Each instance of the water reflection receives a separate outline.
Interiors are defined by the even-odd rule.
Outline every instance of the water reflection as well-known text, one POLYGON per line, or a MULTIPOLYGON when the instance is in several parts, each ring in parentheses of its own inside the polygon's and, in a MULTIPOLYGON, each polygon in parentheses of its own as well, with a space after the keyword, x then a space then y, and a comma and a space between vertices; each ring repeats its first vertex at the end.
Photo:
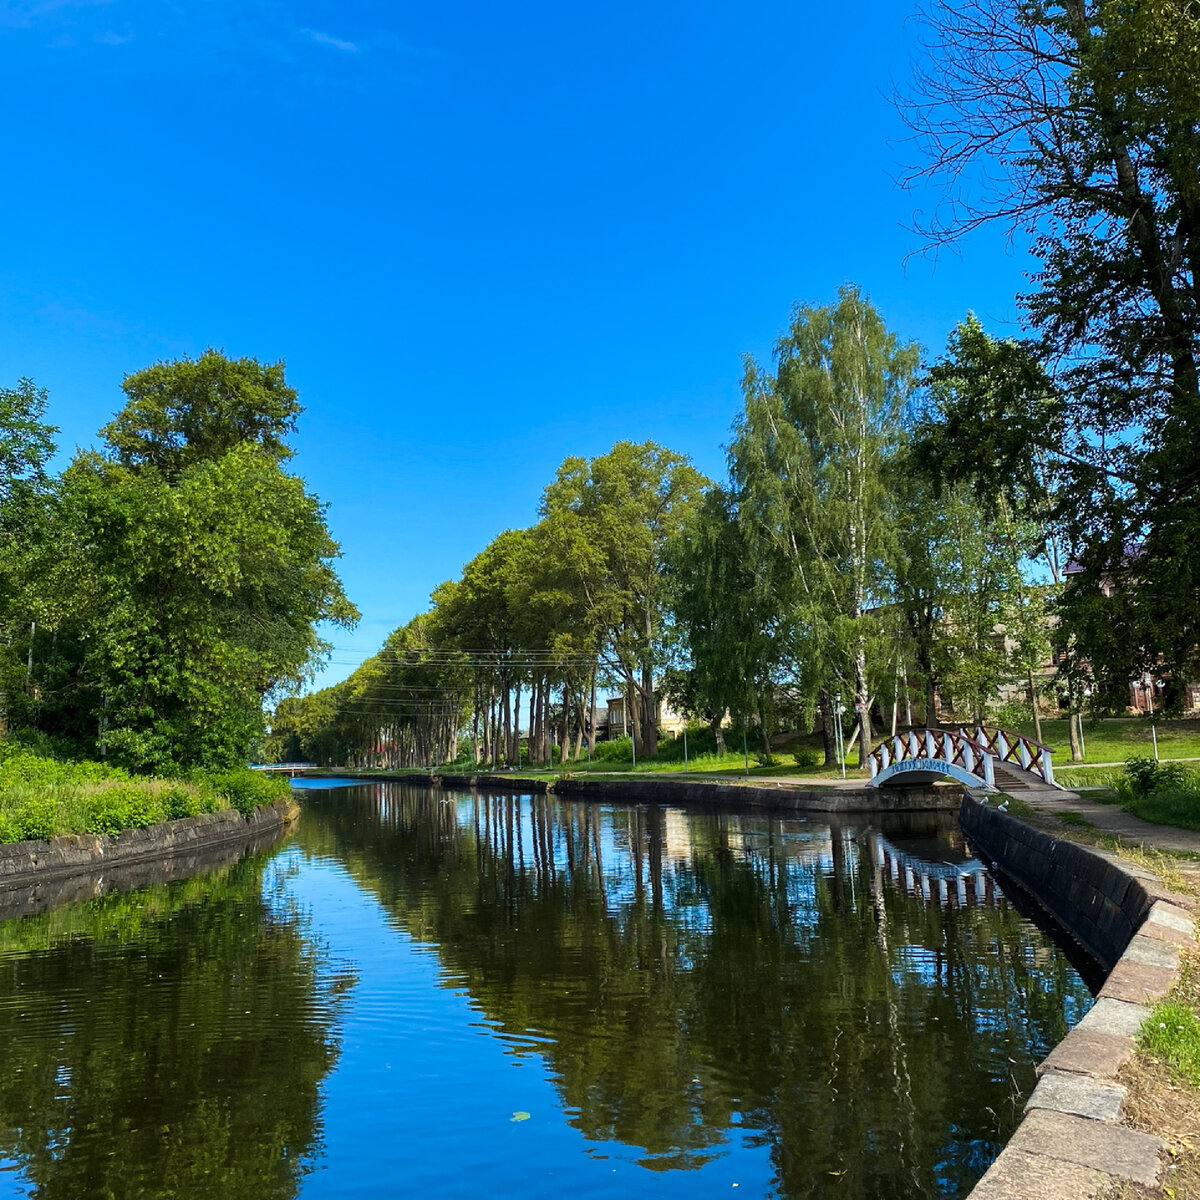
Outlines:
POLYGON ((259 854, 193 879, 102 898, 0 925, 0 1042, 7 1050, 0 1077, 0 1190, 52 1200, 94 1197, 172 1197, 181 1200, 283 1200, 295 1196, 321 1142, 320 1087, 338 1057, 334 1031, 340 995, 353 981, 345 972, 333 972, 300 915, 281 896, 282 878, 265 887, 266 858, 259 854))
POLYGON ((308 854, 340 862, 406 934, 436 947, 445 987, 466 991, 511 1055, 548 1063, 569 1124, 590 1142, 632 1146, 641 1166, 655 1172, 699 1171, 730 1154, 766 1155, 773 1192, 782 1196, 890 1198, 966 1194, 1015 1124, 1036 1063, 1090 1002, 1086 988, 1060 951, 1012 908, 948 822, 907 820, 880 826, 687 813, 655 807, 606 808, 544 797, 486 797, 378 784, 311 795, 299 838, 308 854))

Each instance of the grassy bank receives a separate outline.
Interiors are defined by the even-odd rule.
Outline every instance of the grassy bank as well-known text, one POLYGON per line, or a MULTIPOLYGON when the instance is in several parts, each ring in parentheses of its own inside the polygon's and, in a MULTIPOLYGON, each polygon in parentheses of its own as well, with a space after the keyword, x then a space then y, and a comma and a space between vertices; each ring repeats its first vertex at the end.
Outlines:
MULTIPOLYGON (((1084 721, 1085 763, 1102 764, 1121 763, 1132 757, 1153 757, 1155 736, 1158 744, 1159 757, 1163 759, 1200 758, 1200 720, 1190 719, 1159 720, 1155 722, 1153 735, 1147 718, 1107 718, 1084 721)), ((1042 720, 1042 741, 1053 748, 1056 769, 1070 763, 1068 727, 1065 719, 1042 720)), ((1030 737, 1034 736, 1033 723, 1023 723, 1019 731, 1030 737)))
POLYGON ((150 826, 172 819, 235 808, 247 817, 259 807, 290 795, 288 781, 243 769, 191 773, 187 777, 167 779, 135 777, 122 770, 95 762, 63 762, 0 743, 0 844, 78 833, 115 834, 125 829, 150 826))

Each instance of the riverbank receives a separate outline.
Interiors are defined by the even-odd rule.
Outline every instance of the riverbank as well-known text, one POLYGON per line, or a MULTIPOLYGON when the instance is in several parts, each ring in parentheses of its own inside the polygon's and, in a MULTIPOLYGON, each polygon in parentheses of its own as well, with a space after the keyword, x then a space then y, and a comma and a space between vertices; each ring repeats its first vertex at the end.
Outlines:
POLYGON ((961 802, 962 789, 952 784, 903 788, 875 789, 855 780, 828 781, 823 787, 813 787, 791 779, 762 780, 758 779, 721 780, 701 775, 666 778, 639 775, 551 776, 493 773, 457 775, 422 772, 375 772, 329 771, 327 777, 377 782, 400 782, 502 793, 521 792, 627 803, 648 803, 717 809, 758 809, 787 812, 848 813, 934 811, 957 811, 961 802))
POLYGON ((63 835, 113 835, 127 829, 154 826, 170 820, 219 813, 231 808, 248 818, 260 807, 291 798, 287 781, 241 767, 228 769, 195 769, 165 778, 138 775, 104 762, 54 759, 0 739, 0 845, 48 839, 63 835))
POLYGON ((4 908, 4 892, 16 886, 90 874, 99 875, 116 868, 151 862, 231 844, 256 841, 291 824, 300 813, 296 801, 290 797, 258 808, 248 818, 234 809, 165 821, 151 826, 127 829, 115 835, 95 834, 73 834, 0 845, 0 909, 4 908))
MULTIPOLYGON (((1192 1128, 1200 1108, 1200 1092, 1179 1083, 1147 1049, 1147 1021, 1153 1027, 1161 1003, 1189 986, 1190 966, 1200 949, 1196 935, 1197 895, 1188 881, 1168 864, 1165 877, 1146 867, 1145 838, 1138 863, 1120 854, 1129 848, 1114 839, 1115 850, 1065 839, 1053 826, 1051 798, 1038 796, 1042 818, 1036 825, 966 797, 960 821, 971 839, 995 864, 997 869, 1030 894, 1110 971, 1093 1008, 1038 1067, 1039 1081, 1015 1135, 971 1194, 971 1200, 1116 1200, 1121 1197, 1186 1197, 1200 1180, 1195 1145, 1180 1131, 1192 1128)), ((1024 817, 1035 815, 1029 799, 1016 805, 1024 817)))

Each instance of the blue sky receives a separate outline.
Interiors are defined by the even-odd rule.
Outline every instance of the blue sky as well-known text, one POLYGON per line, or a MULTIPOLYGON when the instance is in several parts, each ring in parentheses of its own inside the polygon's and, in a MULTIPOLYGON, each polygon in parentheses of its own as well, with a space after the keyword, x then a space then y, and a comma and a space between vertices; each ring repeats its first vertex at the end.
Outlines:
POLYGON ((846 6, 722 0, 600 6, 293 2, 286 0, 0 0, 0 53, 6 87, 0 213, 0 384, 28 375, 48 389, 65 450, 86 443, 119 406, 124 373, 213 345, 231 354, 283 360, 305 406, 293 465, 328 505, 347 590, 364 614, 355 633, 335 632, 336 653, 321 682, 341 678, 502 528, 531 524, 541 490, 566 454, 603 454, 617 439, 655 440, 686 453, 715 476, 739 401, 740 355, 766 356, 794 301, 828 301, 844 281, 862 285, 899 334, 935 349, 970 307, 996 332, 1015 332, 1028 258, 991 229, 936 260, 909 257, 920 243, 905 227, 926 198, 894 183, 913 153, 887 94, 907 78, 918 32, 903 0, 846 6))

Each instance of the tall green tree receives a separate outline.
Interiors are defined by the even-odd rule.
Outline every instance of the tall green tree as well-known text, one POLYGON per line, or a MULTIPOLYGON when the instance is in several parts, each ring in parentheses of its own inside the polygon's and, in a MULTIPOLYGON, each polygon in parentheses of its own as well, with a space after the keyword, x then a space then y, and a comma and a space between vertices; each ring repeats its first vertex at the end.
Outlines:
POLYGON ((723 748, 722 722, 728 712, 742 721, 757 717, 765 755, 769 753, 770 717, 782 686, 796 682, 787 662, 788 642, 775 611, 776 590, 763 577, 775 564, 756 560, 756 548, 738 517, 734 495, 723 487, 713 487, 690 515, 668 552, 673 641, 683 668, 670 675, 672 704, 680 711, 707 720, 719 748, 723 748))
POLYGON ((775 346, 775 372, 748 361, 744 381, 745 406, 730 451, 730 466, 749 540, 781 563, 779 609, 809 647, 807 655, 825 686, 825 721, 831 717, 827 693, 844 680, 853 692, 861 730, 860 761, 870 749, 872 690, 868 657, 873 609, 882 602, 895 549, 896 516, 885 484, 887 464, 903 440, 904 421, 916 379, 919 352, 914 344, 902 345, 867 299, 856 288, 846 286, 833 305, 796 307, 790 327, 775 346))
POLYGON ((569 556, 577 572, 577 585, 588 598, 588 609, 604 634, 606 658, 624 688, 638 755, 656 754, 659 722, 654 673, 664 662, 662 643, 668 593, 665 575, 665 552, 668 542, 679 533, 688 514, 698 502, 707 481, 685 457, 653 443, 619 442, 608 454, 589 460, 577 456, 566 459, 543 495, 542 512, 549 536, 569 556))
POLYGON ((125 381, 131 402, 106 429, 111 453, 81 452, 63 476, 58 542, 75 566, 71 601, 83 650, 80 674, 98 697, 97 732, 103 748, 139 769, 242 761, 263 725, 262 701, 303 681, 325 648, 315 628, 322 620, 347 625, 357 618, 332 566, 339 549, 329 534, 320 502, 280 466, 290 452, 279 440, 295 412, 294 392, 281 409, 282 367, 239 360, 224 371, 211 350, 200 360, 160 364, 125 381), (211 388, 197 388, 199 365, 211 388))
POLYGON ((285 440, 302 410, 296 391, 286 384, 284 363, 263 364, 252 358, 231 359, 210 347, 197 358, 158 363, 127 376, 121 385, 128 403, 100 432, 117 462, 134 470, 155 469, 165 478, 174 479, 187 467, 203 461, 215 461, 239 446, 256 445, 267 458, 281 463, 293 455, 285 440))
POLYGON ((1029 231, 1040 266, 1025 305, 1057 387, 1041 404, 1004 414, 1010 449, 1037 448, 1059 461, 1062 477, 1060 507, 1079 566, 1059 610, 1075 672, 1088 662, 1115 696, 1141 670, 1165 671, 1178 680, 1200 667, 1200 558, 1182 550, 1200 539, 1200 295, 1200 88, 1194 66, 1200 55, 1200 14, 1188 0, 1002 0, 997 4, 962 5, 936 0, 926 6, 931 51, 907 112, 928 153, 920 172, 944 184, 944 202, 927 230, 939 242, 996 217, 1029 231), (1107 635, 1115 618, 1123 630, 1117 642, 1107 635))
POLYGON ((32 640, 42 608, 40 593, 46 590, 44 549, 47 543, 51 495, 45 467, 55 450, 56 429, 45 420, 49 393, 23 377, 14 388, 0 387, 0 737, 7 731, 11 696, 28 692, 32 658, 32 640), (33 586, 36 580, 44 585, 40 589, 33 586))

